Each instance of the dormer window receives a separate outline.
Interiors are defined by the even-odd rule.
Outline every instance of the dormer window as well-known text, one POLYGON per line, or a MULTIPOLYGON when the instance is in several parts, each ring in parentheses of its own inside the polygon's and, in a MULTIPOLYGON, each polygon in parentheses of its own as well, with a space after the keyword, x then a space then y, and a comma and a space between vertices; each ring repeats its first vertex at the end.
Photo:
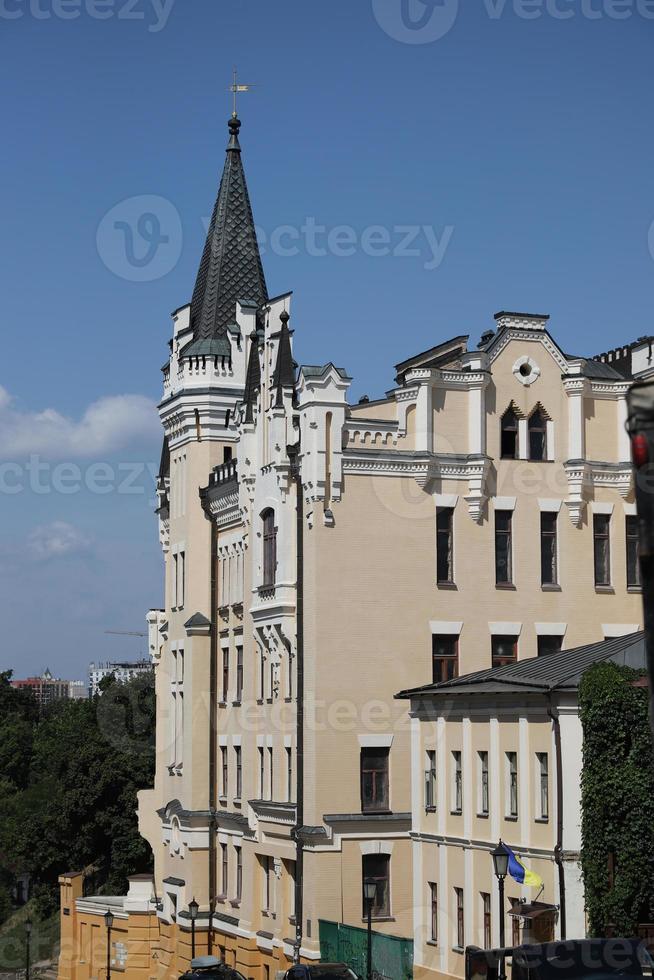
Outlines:
POLYGON ((275 512, 271 509, 266 509, 261 516, 262 522, 263 544, 263 587, 273 588, 275 584, 277 559, 276 552, 276 545, 277 529, 275 525, 275 512))
POLYGON ((503 416, 501 422, 501 452, 500 454, 502 459, 517 459, 519 447, 518 428, 518 418, 514 410, 511 406, 503 416))
POLYGON ((540 407, 533 412, 528 421, 529 460, 534 461, 543 461, 547 459, 547 422, 545 414, 540 407))

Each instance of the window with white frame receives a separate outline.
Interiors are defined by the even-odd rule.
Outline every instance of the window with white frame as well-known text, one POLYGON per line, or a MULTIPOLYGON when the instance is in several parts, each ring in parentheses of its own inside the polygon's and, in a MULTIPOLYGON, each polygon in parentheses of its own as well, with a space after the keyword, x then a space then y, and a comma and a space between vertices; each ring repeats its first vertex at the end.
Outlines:
POLYGON ((435 750, 426 750, 426 757, 425 782, 425 799, 424 804, 426 810, 432 810, 436 809, 437 801, 436 793, 437 789, 436 780, 436 754, 435 750))
POLYGON ((510 818, 517 818, 518 814, 518 777, 517 752, 507 752, 505 755, 505 774, 506 796, 506 816, 510 818))
POLYGON ((479 816, 488 816, 489 812, 489 755, 487 751, 479 751, 477 754, 477 812, 479 816))
POLYGON ((452 784, 451 791, 452 801, 451 812, 458 815, 462 812, 463 800, 462 770, 462 755, 461 751, 452 751, 452 784))
POLYGON ((549 819, 549 762, 548 753, 539 751, 536 755, 536 793, 537 791, 536 809, 537 819, 545 821, 549 819))

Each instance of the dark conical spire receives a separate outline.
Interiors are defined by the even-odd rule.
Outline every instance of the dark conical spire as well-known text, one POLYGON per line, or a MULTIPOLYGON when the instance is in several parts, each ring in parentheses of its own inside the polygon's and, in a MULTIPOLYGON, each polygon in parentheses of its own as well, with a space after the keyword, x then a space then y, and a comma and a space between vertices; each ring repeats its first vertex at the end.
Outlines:
POLYGON ((261 381, 261 371, 258 348, 259 336, 254 330, 250 336, 251 343, 248 363, 244 398, 245 404, 245 422, 254 422, 254 405, 260 389, 261 381))
POLYGON ((273 386, 276 392, 275 407, 283 407, 283 389, 288 387, 293 388, 295 381, 295 364, 293 360, 288 322, 290 318, 288 312, 284 310, 280 315, 281 325, 279 336, 277 360, 273 378, 273 386))
POLYGON ((219 344, 229 344, 226 333, 227 325, 234 322, 237 299, 246 299, 260 305, 268 299, 267 292, 241 156, 238 134, 242 123, 234 114, 228 123, 230 135, 224 169, 201 260, 191 303, 190 324, 193 330, 193 347, 197 347, 199 342, 219 340, 219 344))

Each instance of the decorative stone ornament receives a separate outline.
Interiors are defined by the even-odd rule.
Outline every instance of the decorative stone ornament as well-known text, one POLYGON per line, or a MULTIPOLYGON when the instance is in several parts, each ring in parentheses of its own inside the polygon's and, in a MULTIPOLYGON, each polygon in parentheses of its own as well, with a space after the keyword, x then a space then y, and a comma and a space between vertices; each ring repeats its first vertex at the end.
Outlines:
POLYGON ((523 386, 530 386, 539 378, 541 371, 537 363, 530 357, 525 355, 519 358, 514 364, 512 370, 515 377, 523 386))

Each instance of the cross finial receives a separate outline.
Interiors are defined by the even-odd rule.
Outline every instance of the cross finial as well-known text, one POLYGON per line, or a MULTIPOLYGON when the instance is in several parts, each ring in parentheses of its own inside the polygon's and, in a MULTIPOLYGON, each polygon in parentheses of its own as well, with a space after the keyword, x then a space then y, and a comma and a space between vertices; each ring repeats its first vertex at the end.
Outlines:
POLYGON ((232 84, 229 88, 229 90, 233 95, 233 110, 232 114, 233 118, 237 118, 237 96, 238 94, 250 91, 253 86, 250 84, 239 84, 237 78, 237 70, 235 65, 233 68, 233 80, 232 84))

